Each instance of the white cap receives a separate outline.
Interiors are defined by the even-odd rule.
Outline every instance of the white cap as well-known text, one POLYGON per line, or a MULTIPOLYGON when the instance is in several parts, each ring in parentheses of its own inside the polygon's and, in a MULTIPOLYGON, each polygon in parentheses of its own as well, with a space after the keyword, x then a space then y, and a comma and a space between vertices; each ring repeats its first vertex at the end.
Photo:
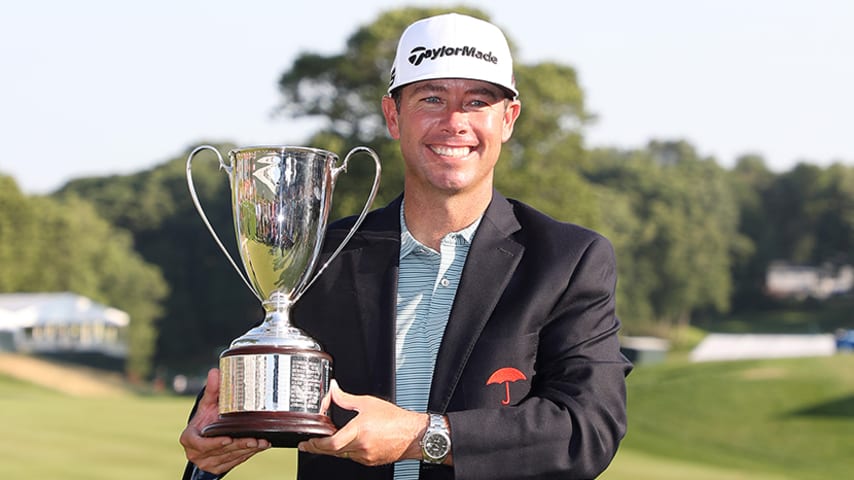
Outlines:
POLYGON ((459 78, 479 80, 492 83, 505 89, 514 97, 518 95, 515 85, 511 55, 507 40, 499 28, 488 22, 465 15, 450 13, 419 20, 408 27, 401 36, 392 68, 389 86, 389 93, 401 86, 423 80, 443 78, 459 78))

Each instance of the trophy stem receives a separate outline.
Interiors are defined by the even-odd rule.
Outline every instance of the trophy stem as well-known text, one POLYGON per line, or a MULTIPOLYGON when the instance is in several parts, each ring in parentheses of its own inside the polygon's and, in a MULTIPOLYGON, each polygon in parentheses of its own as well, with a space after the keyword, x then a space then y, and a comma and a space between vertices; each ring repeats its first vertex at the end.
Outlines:
POLYGON ((266 313, 264 319, 261 324, 251 329, 231 343, 230 348, 253 346, 260 346, 322 351, 321 347, 314 339, 292 324, 290 317, 290 308, 293 302, 281 293, 274 292, 269 299, 263 302, 263 307, 266 313))
POLYGON ((277 292, 274 292, 269 299, 262 302, 262 306, 265 312, 264 322, 269 328, 274 336, 281 337, 291 337, 294 333, 299 332, 299 334, 304 335, 300 330, 293 326, 291 319, 291 309, 293 302, 284 295, 277 292))

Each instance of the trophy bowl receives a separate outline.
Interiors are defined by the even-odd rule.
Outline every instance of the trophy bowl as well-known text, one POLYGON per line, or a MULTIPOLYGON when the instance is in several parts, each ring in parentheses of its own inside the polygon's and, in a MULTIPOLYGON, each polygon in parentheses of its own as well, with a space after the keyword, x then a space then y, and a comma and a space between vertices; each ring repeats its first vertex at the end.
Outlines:
POLYGON ((220 436, 265 438, 275 447, 294 447, 301 441, 312 437, 331 435, 336 430, 328 415, 327 395, 332 374, 333 360, 316 341, 292 324, 290 314, 293 305, 342 250, 361 224, 377 194, 381 169, 378 155, 366 146, 351 149, 340 166, 337 154, 321 149, 293 146, 254 146, 229 150, 227 164, 216 148, 205 144, 193 150, 187 158, 187 180, 193 204, 219 247, 247 286, 261 302, 265 315, 260 324, 234 340, 220 356, 219 418, 203 429, 203 436, 220 436), (320 255, 336 180, 346 169, 351 156, 363 152, 374 159, 375 178, 365 206, 348 234, 324 264, 315 268, 320 255), (199 201, 192 179, 192 162, 197 153, 206 150, 213 151, 229 178, 236 239, 243 269, 234 260, 211 225, 199 201))

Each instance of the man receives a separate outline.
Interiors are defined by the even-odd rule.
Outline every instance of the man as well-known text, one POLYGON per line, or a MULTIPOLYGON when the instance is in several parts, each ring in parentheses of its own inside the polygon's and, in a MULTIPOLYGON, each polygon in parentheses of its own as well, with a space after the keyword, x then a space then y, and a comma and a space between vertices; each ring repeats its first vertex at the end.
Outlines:
MULTIPOLYGON (((554 220, 517 201, 508 200, 493 189, 493 174, 502 144, 510 138, 521 108, 514 82, 509 48, 503 35, 493 24, 451 13, 411 24, 399 41, 388 93, 381 103, 391 137, 399 141, 406 168, 403 196, 369 215, 351 241, 296 306, 293 322, 321 343, 334 358, 336 383, 330 388, 331 415, 339 430, 332 436, 300 443, 299 479, 456 479, 594 478, 608 466, 625 432, 625 377, 632 367, 619 352, 614 292, 616 280, 614 255, 610 242, 594 232, 554 220)), ((265 439, 201 438, 199 431, 216 418, 218 376, 212 370, 205 393, 181 439, 190 462, 186 478, 205 478, 201 472, 224 473, 270 445, 265 439)), ((352 225, 352 218, 329 226, 326 250, 335 248, 352 225)))

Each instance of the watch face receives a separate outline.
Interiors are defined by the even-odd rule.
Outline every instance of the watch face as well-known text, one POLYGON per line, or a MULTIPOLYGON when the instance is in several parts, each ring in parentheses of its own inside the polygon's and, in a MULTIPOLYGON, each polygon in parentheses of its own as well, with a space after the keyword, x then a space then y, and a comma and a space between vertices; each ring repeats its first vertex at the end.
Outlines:
POLYGON ((425 440, 424 450, 427 455, 432 458, 437 459, 443 458, 447 455, 449 448, 449 440, 447 436, 441 433, 433 433, 425 440))

